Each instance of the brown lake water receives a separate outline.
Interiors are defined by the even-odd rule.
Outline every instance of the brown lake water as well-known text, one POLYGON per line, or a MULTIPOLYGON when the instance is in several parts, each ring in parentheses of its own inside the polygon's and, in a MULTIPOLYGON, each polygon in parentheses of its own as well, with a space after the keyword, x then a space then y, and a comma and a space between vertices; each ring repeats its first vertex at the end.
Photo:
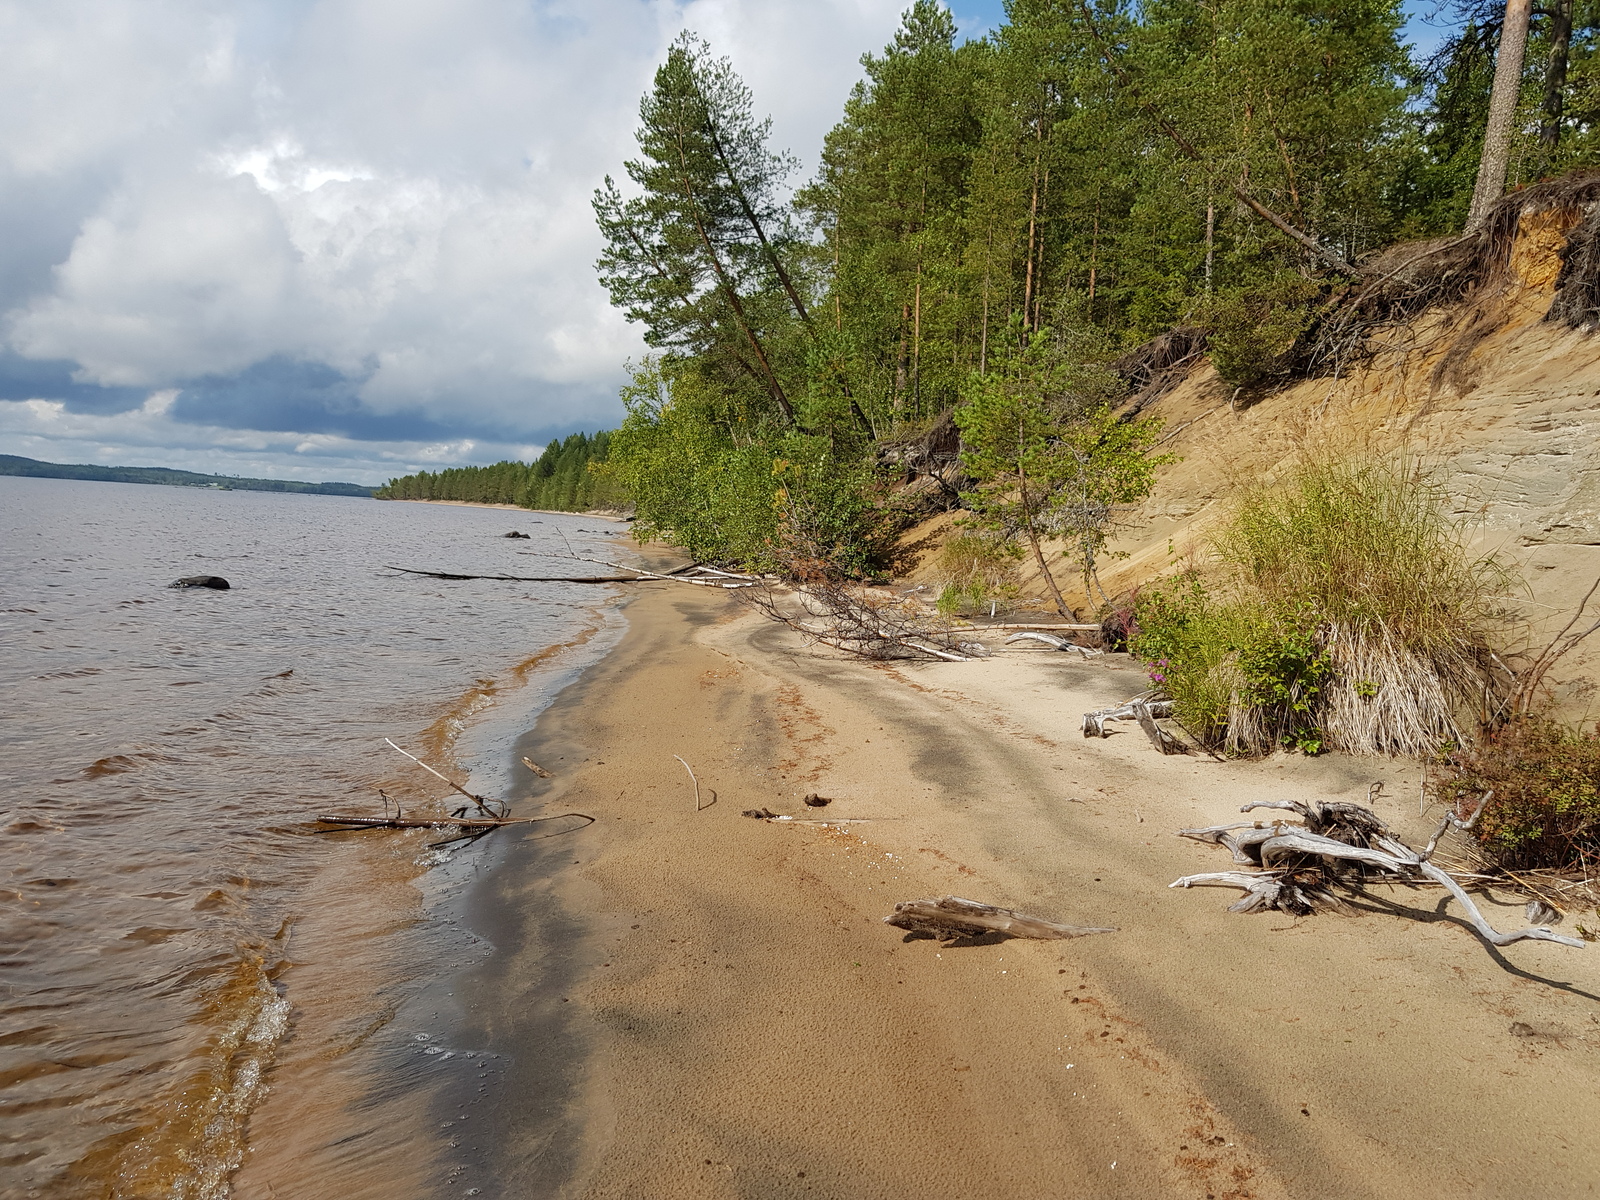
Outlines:
POLYGON ((0 924, 0 1197, 206 1197, 433 1194, 423 1130, 441 1051, 416 1019, 440 981, 490 949, 457 934, 436 898, 487 867, 494 838, 465 849, 429 850, 436 833, 313 834, 319 811, 382 812, 379 787, 417 814, 456 808, 451 793, 382 744, 387 736, 487 795, 525 801, 530 777, 513 763, 512 744, 559 689, 613 645, 623 626, 615 587, 442 580, 385 571, 389 563, 466 573, 580 574, 551 555, 630 556, 616 524, 588 517, 322 497, 0 477, 0 924), (168 590, 173 578, 222 574, 232 591, 168 590))

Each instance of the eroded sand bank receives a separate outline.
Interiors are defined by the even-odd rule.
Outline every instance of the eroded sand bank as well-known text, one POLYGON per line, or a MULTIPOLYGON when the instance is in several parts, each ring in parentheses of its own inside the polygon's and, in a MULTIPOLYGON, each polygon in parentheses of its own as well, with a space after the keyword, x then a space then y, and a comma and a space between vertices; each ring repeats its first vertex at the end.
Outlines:
MULTIPOLYGON (((1413 835, 1423 828, 1412 765, 1328 757, 1241 764, 1158 757, 1136 731, 1089 743, 1078 734, 1079 713, 1139 691, 1143 676, 1126 660, 1085 664, 1049 651, 972 663, 878 666, 820 656, 722 594, 647 584, 630 608, 626 641, 546 713, 526 749, 557 774, 539 798, 600 818, 574 838, 515 845, 475 899, 471 922, 497 946, 489 964, 455 989, 473 1039, 514 1065, 472 1112, 488 1194, 590 1197, 1359 1197, 1592 1195, 1600 1178, 1600 952, 1525 942, 1497 952, 1482 943, 1433 890, 1395 890, 1356 918, 1229 915, 1233 891, 1167 889, 1180 874, 1224 868, 1224 852, 1171 836, 1176 827, 1226 822, 1248 799, 1362 799, 1380 781, 1379 814, 1413 835), (895 900, 949 893, 1121 931, 1088 939, 943 948, 882 925, 895 900), (841 830, 750 821, 740 811, 761 806, 808 817, 802 793, 835 796, 827 816, 876 818, 841 830), (677 754, 695 768, 706 804, 701 810, 677 754)), ((1522 923, 1505 897, 1484 909, 1503 928, 1522 923)))

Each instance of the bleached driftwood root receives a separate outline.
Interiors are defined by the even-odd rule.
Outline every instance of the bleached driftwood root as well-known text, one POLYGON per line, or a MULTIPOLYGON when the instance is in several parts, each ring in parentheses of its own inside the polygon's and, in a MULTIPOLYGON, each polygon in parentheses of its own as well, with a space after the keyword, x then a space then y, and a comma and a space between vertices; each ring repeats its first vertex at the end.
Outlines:
POLYGON ((1084 737, 1109 737, 1106 722, 1117 720, 1131 720, 1137 722, 1155 749, 1162 754, 1188 754, 1191 747, 1157 724, 1158 719, 1171 716, 1173 712, 1173 701, 1165 698, 1153 698, 1149 692, 1135 697, 1121 705, 1084 714, 1082 728, 1084 737))
POLYGON ((1134 698, 1120 705, 1098 710, 1084 714, 1082 728, 1084 737, 1109 737, 1109 732, 1105 727, 1107 722, 1117 720, 1139 721, 1141 707, 1152 719, 1170 716, 1173 710, 1173 701, 1165 699, 1152 699, 1148 693, 1134 698))
POLYGON ((1035 631, 1028 631, 1014 634, 1006 638, 1005 644, 1009 645, 1018 641, 1033 640, 1047 644, 1060 651, 1077 654, 1086 660, 1093 657, 1103 656, 1104 650, 1077 645, 1066 638, 1035 631))
POLYGON ((886 924, 917 934, 931 935, 944 940, 998 933, 1017 938, 1048 939, 1064 939, 1117 931, 1108 927, 1079 927, 1057 923, 1014 911, 954 896, 897 903, 893 914, 883 919, 886 924))
POLYGON ((1447 828, 1470 829, 1493 792, 1483 798, 1471 818, 1463 820, 1448 812, 1424 850, 1420 853, 1399 839, 1369 808, 1342 802, 1310 806, 1290 801, 1248 804, 1241 811, 1272 807, 1296 812, 1306 823, 1238 824, 1179 830, 1176 835, 1227 847, 1236 862, 1256 866, 1259 870, 1206 873, 1181 877, 1169 887, 1216 886, 1238 887, 1248 893, 1229 910, 1243 912, 1273 909, 1303 916, 1321 908, 1343 908, 1343 903, 1331 889, 1339 885, 1356 892, 1363 881, 1440 884, 1462 905, 1475 929, 1492 945, 1503 946, 1522 940, 1544 940, 1582 949, 1584 943, 1538 924, 1504 934, 1495 930, 1457 880, 1430 860, 1447 828))

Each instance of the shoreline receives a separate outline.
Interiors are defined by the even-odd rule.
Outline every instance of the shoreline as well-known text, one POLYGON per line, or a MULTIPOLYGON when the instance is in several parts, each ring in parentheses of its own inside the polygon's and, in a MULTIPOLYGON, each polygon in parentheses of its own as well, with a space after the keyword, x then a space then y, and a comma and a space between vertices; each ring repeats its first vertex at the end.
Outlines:
MULTIPOLYGON (((1385 783, 1375 808, 1403 832, 1415 825, 1415 765, 1379 760, 1278 758, 1253 764, 1160 759, 1136 733, 1090 743, 1077 734, 1076 714, 1140 690, 1133 664, 1065 661, 1047 652, 961 664, 873 664, 817 656, 725 597, 660 583, 638 586, 621 644, 561 693, 517 748, 556 774, 550 782, 519 775, 515 793, 599 818, 570 838, 508 840, 460 907, 462 923, 496 950, 454 982, 456 1043, 508 1065, 438 1101, 439 1122, 468 1115, 476 1153, 446 1152, 463 1187, 576 1197, 826 1196, 881 1197, 1143 1196, 1220 1197, 1573 1194, 1600 1181, 1600 1153, 1585 1132, 1599 1115, 1600 973, 1583 952, 1529 942, 1492 952, 1434 894, 1383 888, 1357 919, 1230 915, 1231 891, 1166 889, 1179 874, 1226 869, 1216 850, 1170 836, 1176 827, 1223 822, 1252 799, 1364 799, 1372 781, 1385 783), (880 922, 898 900, 952 893, 1117 932, 1080 940, 949 947, 902 939, 880 922), (843 828, 768 824, 739 816, 757 806, 800 815, 877 818, 843 828), (676 754, 689 761, 707 795, 700 811, 676 754), (809 790, 837 798, 819 815, 799 806, 809 790), (1533 1038, 1510 1036, 1513 1020, 1535 1028, 1533 1038)), ((1497 925, 1517 923, 1516 908, 1487 903, 1497 925)))
POLYGON ((580 517, 612 521, 621 524, 628 524, 628 518, 611 513, 594 510, 577 511, 529 509, 516 505, 485 502, 477 502, 445 500, 404 499, 391 502, 430 504, 491 509, 534 514, 567 516, 576 518, 580 517))

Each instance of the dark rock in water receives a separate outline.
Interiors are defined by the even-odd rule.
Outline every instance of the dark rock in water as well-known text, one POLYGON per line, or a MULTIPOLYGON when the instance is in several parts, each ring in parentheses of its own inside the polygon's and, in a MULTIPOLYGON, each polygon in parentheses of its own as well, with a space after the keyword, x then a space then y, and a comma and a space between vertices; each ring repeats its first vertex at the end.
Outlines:
POLYGON ((206 588, 216 590, 230 590, 230 583, 222 577, 211 575, 202 575, 180 578, 168 586, 172 588, 206 588))
POLYGON ((509 539, 531 539, 531 535, 514 530, 502 536, 509 539))

